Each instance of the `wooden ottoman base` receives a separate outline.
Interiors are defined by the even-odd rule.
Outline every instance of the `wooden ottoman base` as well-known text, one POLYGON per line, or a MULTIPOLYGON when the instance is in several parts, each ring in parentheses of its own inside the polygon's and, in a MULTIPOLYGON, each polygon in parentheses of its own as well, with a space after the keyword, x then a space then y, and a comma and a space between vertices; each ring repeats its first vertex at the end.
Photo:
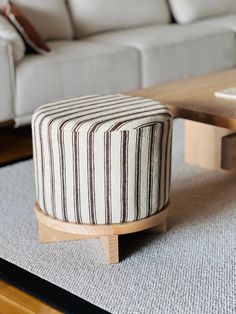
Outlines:
POLYGON ((60 221, 44 214, 36 202, 36 215, 38 220, 39 230, 39 241, 45 243, 61 241, 89 239, 94 238, 100 238, 109 263, 119 263, 119 244, 118 240, 119 235, 138 232, 145 230, 149 230, 155 232, 165 232, 166 230, 168 207, 166 207, 158 213, 150 217, 133 222, 124 223, 120 224, 102 225, 79 224, 60 221))

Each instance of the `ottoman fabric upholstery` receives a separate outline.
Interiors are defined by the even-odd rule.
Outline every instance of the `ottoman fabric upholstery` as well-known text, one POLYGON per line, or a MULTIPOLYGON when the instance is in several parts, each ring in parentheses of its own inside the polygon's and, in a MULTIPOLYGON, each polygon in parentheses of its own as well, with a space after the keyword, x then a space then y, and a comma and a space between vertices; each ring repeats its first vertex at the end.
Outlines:
POLYGON ((164 105, 156 101, 141 98, 122 95, 93 95, 58 102, 43 106, 34 112, 32 123, 35 167, 36 171, 36 185, 37 201, 43 212, 57 219, 69 222, 96 224, 107 224, 129 222, 145 218, 157 213, 167 204, 169 197, 171 154, 172 116, 164 105))

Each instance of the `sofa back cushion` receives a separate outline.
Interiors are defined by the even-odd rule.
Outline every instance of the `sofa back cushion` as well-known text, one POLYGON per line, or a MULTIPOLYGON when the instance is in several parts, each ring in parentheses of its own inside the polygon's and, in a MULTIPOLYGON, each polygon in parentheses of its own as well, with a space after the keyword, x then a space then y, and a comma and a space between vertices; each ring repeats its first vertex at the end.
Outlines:
POLYGON ((132 27, 153 24, 165 24, 170 22, 170 15, 167 0, 67 0, 70 8, 75 30, 75 36, 78 37, 90 35, 96 33, 132 27))
MULTIPOLYGON (((22 12, 35 28, 44 40, 53 39, 71 39, 73 36, 73 29, 66 3, 66 0, 11 0, 12 3, 17 5, 22 12)), ((3 9, 6 0, 0 0, 0 9, 3 9)))
POLYGON ((183 24, 189 23, 199 19, 213 16, 222 15, 229 13, 234 7, 234 12, 236 12, 236 0, 169 0, 170 6, 173 14, 177 22, 183 24))
POLYGON ((230 2, 229 7, 229 13, 236 13, 236 0, 227 0, 230 2))

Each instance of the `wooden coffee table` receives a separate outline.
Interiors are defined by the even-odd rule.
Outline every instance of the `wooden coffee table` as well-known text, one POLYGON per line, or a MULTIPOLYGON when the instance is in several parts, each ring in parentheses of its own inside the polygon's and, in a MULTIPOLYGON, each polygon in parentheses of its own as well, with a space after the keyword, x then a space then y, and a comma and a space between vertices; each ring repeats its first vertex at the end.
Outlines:
POLYGON ((159 100, 167 105, 175 117, 180 117, 186 119, 185 124, 185 160, 190 163, 214 170, 225 170, 236 174, 236 101, 214 96, 214 92, 232 87, 236 87, 236 69, 232 69, 226 71, 218 72, 213 74, 156 86, 127 93, 126 94, 134 96, 139 96, 159 100))

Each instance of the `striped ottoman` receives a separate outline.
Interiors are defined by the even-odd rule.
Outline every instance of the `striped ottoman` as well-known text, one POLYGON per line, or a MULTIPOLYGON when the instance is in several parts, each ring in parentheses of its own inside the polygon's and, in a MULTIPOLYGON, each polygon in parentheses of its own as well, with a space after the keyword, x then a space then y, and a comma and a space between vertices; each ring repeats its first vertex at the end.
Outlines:
POLYGON ((118 248, 118 235, 153 228, 159 231, 165 231, 167 207, 169 196, 171 157, 172 116, 165 106, 158 102, 153 100, 121 95, 93 95, 56 102, 40 107, 33 115, 32 122, 34 157, 36 181, 36 212, 39 223, 39 233, 41 242, 48 242, 99 237, 106 251, 109 262, 114 263, 119 261, 118 248))

